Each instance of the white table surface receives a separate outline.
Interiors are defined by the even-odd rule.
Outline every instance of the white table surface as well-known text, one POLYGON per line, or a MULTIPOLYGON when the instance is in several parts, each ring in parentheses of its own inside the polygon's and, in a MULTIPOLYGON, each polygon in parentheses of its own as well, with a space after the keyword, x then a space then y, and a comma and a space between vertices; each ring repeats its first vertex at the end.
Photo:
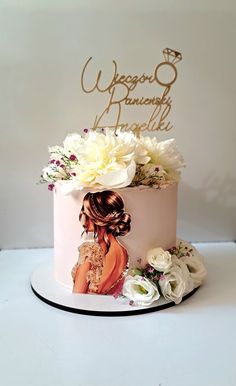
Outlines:
POLYGON ((0 386, 7 386, 160 386, 236 386, 236 293, 235 276, 236 268, 236 243, 212 243, 210 244, 197 244, 197 248, 204 256, 208 271, 208 277, 205 283, 193 297, 178 306, 154 313, 136 316, 116 317, 97 317, 68 313, 49 306, 38 299, 32 292, 30 286, 30 274, 38 264, 48 261, 53 255, 52 249, 18 250, 0 251, 0 386))

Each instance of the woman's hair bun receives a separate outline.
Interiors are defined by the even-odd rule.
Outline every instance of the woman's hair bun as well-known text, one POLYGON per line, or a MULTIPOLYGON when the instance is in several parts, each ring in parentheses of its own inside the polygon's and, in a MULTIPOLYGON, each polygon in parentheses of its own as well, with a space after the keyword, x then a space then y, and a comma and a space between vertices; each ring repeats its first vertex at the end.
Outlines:
POLYGON ((123 236, 130 231, 131 215, 124 211, 124 202, 121 196, 117 192, 111 191, 102 191, 93 193, 88 192, 85 196, 83 200, 83 205, 81 209, 79 218, 82 224, 86 231, 88 230, 88 226, 89 220, 93 223, 94 233, 97 234, 99 227, 105 227, 107 233, 111 233, 115 236, 123 236))
POLYGON ((129 232, 130 231, 131 217, 127 212, 122 212, 120 216, 113 219, 115 220, 111 221, 110 222, 108 229, 107 228, 108 233, 112 233, 115 236, 123 236, 129 232))

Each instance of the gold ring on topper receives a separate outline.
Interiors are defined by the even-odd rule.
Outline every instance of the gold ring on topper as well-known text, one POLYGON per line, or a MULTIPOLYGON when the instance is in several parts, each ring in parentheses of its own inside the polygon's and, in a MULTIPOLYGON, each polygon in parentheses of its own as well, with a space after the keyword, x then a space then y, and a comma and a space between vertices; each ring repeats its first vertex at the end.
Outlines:
POLYGON ((163 56, 164 54, 165 61, 160 63, 156 68, 155 71, 155 78, 157 82, 161 85, 165 87, 169 87, 176 81, 177 77, 177 70, 175 66, 175 64, 182 60, 182 54, 179 52, 169 48, 165 48, 163 51, 163 56), (174 72, 172 80, 168 81, 170 82, 165 82, 161 81, 158 77, 158 71, 159 69, 164 66, 169 66, 173 71, 174 72))

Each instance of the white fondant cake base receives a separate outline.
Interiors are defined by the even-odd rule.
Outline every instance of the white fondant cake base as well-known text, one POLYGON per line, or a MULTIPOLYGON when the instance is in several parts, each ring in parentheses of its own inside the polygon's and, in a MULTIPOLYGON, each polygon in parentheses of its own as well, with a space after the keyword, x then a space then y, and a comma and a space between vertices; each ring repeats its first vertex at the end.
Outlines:
MULTIPOLYGON (((87 314, 101 316, 121 316, 139 314, 157 311, 166 308, 174 306, 174 302, 167 301, 163 297, 149 306, 145 307, 129 305, 126 299, 121 298, 116 299, 112 296, 102 295, 80 294, 74 294, 68 289, 62 286, 54 279, 53 272, 53 265, 51 261, 49 263, 40 266, 36 268, 31 277, 31 286, 34 293, 43 301, 50 305, 63 310, 76 313, 87 314)), ((183 300, 185 300, 198 290, 198 287, 188 294, 184 296, 183 300)))

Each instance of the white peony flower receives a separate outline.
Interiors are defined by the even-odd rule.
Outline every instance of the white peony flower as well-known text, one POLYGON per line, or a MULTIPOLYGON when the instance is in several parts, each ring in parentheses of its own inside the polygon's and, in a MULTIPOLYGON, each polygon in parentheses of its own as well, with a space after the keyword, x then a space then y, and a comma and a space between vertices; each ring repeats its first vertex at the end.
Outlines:
POLYGON ((136 169, 136 165, 134 161, 130 161, 132 162, 125 168, 121 169, 117 171, 110 172, 101 176, 96 177, 96 182, 106 188, 121 188, 130 185, 134 177, 136 169))
POLYGON ((78 186, 91 186, 102 185, 109 188, 122 187, 129 185, 134 177, 136 169, 136 165, 134 161, 135 141, 134 135, 127 133, 118 133, 116 136, 112 130, 106 129, 105 134, 92 131, 89 132, 79 150, 78 163, 75 168, 76 178, 76 182, 78 186))
POLYGON ((141 146, 142 146, 147 150, 147 154, 150 158, 151 163, 162 166, 167 173, 169 179, 172 179, 178 181, 180 173, 180 169, 186 165, 182 156, 179 152, 177 148, 176 143, 174 139, 164 140, 166 141, 157 142, 156 138, 151 138, 142 136, 138 139, 141 146))
POLYGON ((139 306, 147 306, 151 304, 155 301, 159 299, 160 295, 156 286, 146 278, 143 277, 138 275, 134 275, 136 276, 127 276, 125 279, 122 290, 123 295, 131 301, 134 305, 139 306))
POLYGON ((165 251, 161 248, 156 248, 149 250, 147 253, 147 262, 154 268, 158 271, 163 272, 168 272, 172 265, 172 261, 171 254, 167 251, 165 251))
POLYGON ((143 136, 141 135, 137 140, 138 143, 141 148, 147 152, 147 156, 149 156, 151 162, 155 164, 157 164, 156 152, 157 152, 158 141, 157 141, 156 137, 150 138, 152 137, 147 136, 143 136))
POLYGON ((83 147, 84 143, 84 138, 80 137, 82 136, 77 133, 73 133, 75 134, 68 134, 63 143, 64 147, 64 153, 67 155, 72 154, 76 155, 77 158, 79 158, 81 147, 83 147))
POLYGON ((175 139, 171 138, 173 139, 166 140, 158 143, 157 150, 157 156, 160 163, 165 169, 172 169, 176 170, 180 169, 185 166, 185 162, 177 147, 175 139))
POLYGON ((136 165, 134 161, 132 161, 129 166, 125 169, 117 170, 119 171, 110 172, 98 177, 94 180, 94 175, 93 171, 87 171, 81 172, 75 165, 73 171, 75 175, 72 179, 66 181, 66 185, 65 183, 61 185, 61 189, 62 193, 66 195, 70 193, 74 190, 82 190, 84 187, 89 186, 96 187, 96 189, 102 188, 111 189, 121 188, 130 185, 136 170, 136 165))
POLYGON ((161 291, 162 294, 166 300, 170 300, 175 302, 177 304, 181 302, 182 298, 186 291, 187 286, 186 279, 182 270, 178 265, 175 264, 174 263, 169 272, 165 274, 163 278, 159 280, 159 284, 161 291))
POLYGON ((137 137, 136 139, 135 156, 135 161, 137 164, 144 165, 149 164, 147 163, 151 161, 151 157, 148 155, 148 151, 142 143, 138 142, 137 137))
POLYGON ((206 276, 207 272, 205 267, 202 261, 201 262, 201 258, 198 258, 196 254, 195 256, 185 256, 181 257, 181 259, 186 265, 189 272, 189 274, 193 282, 193 284, 194 288, 195 288, 201 285, 203 281, 206 276))

